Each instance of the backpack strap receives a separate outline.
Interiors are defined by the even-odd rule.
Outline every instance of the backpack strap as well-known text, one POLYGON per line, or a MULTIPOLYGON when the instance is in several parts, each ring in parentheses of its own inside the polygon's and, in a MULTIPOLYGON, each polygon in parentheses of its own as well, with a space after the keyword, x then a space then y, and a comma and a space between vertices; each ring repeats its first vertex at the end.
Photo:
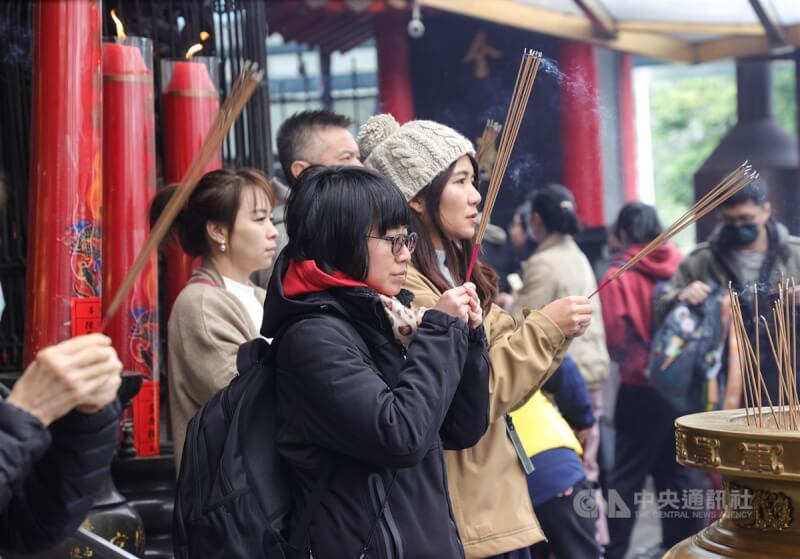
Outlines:
MULTIPOLYGON (((324 497, 327 493, 334 474, 338 466, 338 461, 333 459, 328 462, 317 480, 308 501, 298 522, 291 530, 291 537, 288 543, 290 558, 302 558, 307 546, 312 521, 324 497)), ((308 314, 283 324, 275 335, 270 346, 273 358, 277 358, 277 348, 280 341, 289 329, 306 318, 319 317, 335 313, 335 311, 330 313, 318 312, 308 314)), ((353 328, 347 319, 341 321, 353 328)))
POLYGON ((327 493, 335 471, 338 466, 338 461, 332 459, 327 465, 320 476, 317 480, 304 510, 296 526, 291 531, 292 535, 289 542, 290 552, 292 557, 301 557, 305 549, 310 531, 310 525, 324 497, 327 493))

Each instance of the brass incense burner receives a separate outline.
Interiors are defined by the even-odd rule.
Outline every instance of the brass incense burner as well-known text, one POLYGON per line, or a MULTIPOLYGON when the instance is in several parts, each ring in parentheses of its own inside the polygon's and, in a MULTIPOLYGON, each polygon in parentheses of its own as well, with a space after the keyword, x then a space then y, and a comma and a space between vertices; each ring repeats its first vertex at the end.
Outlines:
POLYGON ((716 472, 722 475, 725 487, 724 512, 720 520, 672 548, 664 557, 668 559, 731 558, 763 559, 770 558, 800 558, 800 524, 798 518, 800 499, 800 432, 777 429, 776 420, 784 422, 789 414, 788 408, 775 408, 775 415, 765 408, 760 425, 754 424, 752 412, 749 426, 744 409, 706 412, 685 416, 676 420, 676 450, 678 462, 685 466, 716 472))

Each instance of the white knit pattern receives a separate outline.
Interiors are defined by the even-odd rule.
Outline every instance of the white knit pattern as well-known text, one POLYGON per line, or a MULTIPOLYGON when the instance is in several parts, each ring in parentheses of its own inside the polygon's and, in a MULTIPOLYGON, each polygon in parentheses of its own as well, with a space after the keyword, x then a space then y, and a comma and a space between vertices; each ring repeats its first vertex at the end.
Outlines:
POLYGON ((466 138, 451 128, 433 121, 415 120, 400 126, 390 114, 382 114, 371 117, 361 127, 358 134, 359 149, 366 158, 363 164, 392 180, 399 188, 407 200, 411 200, 437 176, 463 155, 476 155, 472 143, 466 138))

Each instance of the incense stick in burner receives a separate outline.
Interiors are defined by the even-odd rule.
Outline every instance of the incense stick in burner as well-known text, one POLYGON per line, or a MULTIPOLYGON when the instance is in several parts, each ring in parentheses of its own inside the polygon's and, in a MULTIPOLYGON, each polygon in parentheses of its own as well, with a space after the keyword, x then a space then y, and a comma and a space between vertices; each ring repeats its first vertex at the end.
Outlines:
POLYGON ((797 370, 794 361, 796 343, 793 338, 796 334, 796 311, 797 295, 793 280, 781 281, 777 290, 778 298, 772 303, 772 325, 766 316, 758 314, 758 293, 757 286, 753 286, 752 293, 755 298, 754 305, 754 327, 756 348, 754 352, 746 327, 738 294, 729 286, 732 316, 731 325, 740 353, 739 359, 743 380, 743 393, 745 404, 745 417, 748 426, 765 427, 763 399, 765 396, 775 429, 782 431, 800 430, 800 400, 797 389, 797 370), (775 363, 777 377, 778 395, 777 405, 773 405, 761 368, 759 337, 762 325, 775 363))
POLYGON ((214 154, 220 150, 227 134, 264 76, 264 72, 259 70, 257 64, 246 60, 240 74, 234 83, 230 93, 218 112, 207 136, 192 160, 181 181, 181 186, 167 204, 159 218, 152 228, 148 239, 111 302, 101 325, 101 331, 105 329, 110 318, 115 314, 149 258, 169 231, 175 218, 183 207, 202 176, 204 170, 214 154))
POLYGON ((525 49, 522 58, 507 114, 500 143, 490 177, 488 190, 485 199, 481 218, 465 281, 470 280, 481 244, 491 217, 491 213, 502 183, 510 156, 513 149, 538 70, 541 63, 542 52, 525 49))

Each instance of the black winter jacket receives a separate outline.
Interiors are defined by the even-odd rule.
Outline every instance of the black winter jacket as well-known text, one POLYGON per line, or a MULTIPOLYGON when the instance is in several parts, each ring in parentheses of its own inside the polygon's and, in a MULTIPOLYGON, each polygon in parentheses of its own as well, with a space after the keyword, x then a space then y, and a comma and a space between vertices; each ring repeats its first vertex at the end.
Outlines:
POLYGON ((83 521, 92 505, 95 494, 109 473, 109 467, 118 439, 119 404, 115 402, 93 415, 72 412, 45 428, 35 417, 3 401, 8 392, 4 387, 0 387, 0 549, 28 553, 52 547, 75 531, 83 521))
MULTIPOLYGON (((302 512, 320 474, 332 460, 337 464, 328 490, 310 528, 310 549, 314 558, 358 559, 374 523, 374 535, 364 558, 423 559, 464 557, 448 497, 443 450, 473 447, 488 428, 488 369, 487 346, 482 328, 470 331, 465 323, 434 310, 427 311, 407 352, 394 339, 390 324, 376 292, 366 287, 335 288, 290 299, 285 298, 281 281, 288 262, 282 258, 277 264, 267 296, 262 334, 272 338, 283 324, 305 314, 314 314, 291 325, 282 335, 277 351, 278 427, 278 450, 291 469, 296 513, 302 512), (366 355, 342 321, 349 320, 369 350, 366 355), (378 513, 396 472, 396 478, 382 516, 378 513)), ((405 291, 398 298, 410 302, 411 294, 405 291)))

